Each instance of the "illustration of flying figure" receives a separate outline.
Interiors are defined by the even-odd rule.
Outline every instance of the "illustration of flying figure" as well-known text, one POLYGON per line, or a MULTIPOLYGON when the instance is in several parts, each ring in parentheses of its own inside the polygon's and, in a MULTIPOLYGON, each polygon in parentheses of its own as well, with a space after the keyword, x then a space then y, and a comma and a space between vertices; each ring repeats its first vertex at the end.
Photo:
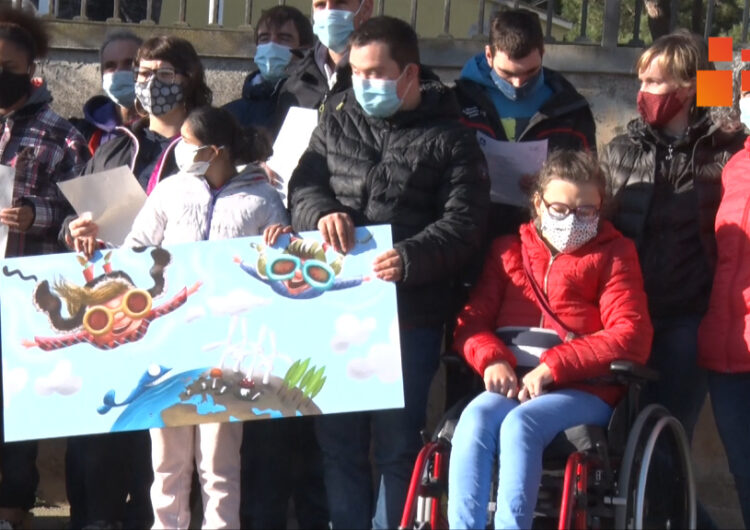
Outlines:
POLYGON ((270 286, 273 291, 282 296, 293 299, 309 299, 317 297, 328 291, 347 289, 358 286, 370 279, 367 275, 346 279, 338 278, 343 266, 344 256, 335 252, 328 244, 292 236, 289 244, 281 254, 268 256, 264 245, 250 244, 258 253, 258 258, 255 266, 235 256, 234 260, 246 273, 270 286), (330 250, 335 254, 333 261, 328 261, 327 255, 330 250))
MULTIPOLYGON (((101 349, 108 350, 141 339, 146 333, 151 322, 174 311, 185 303, 188 297, 199 289, 203 282, 197 282, 192 286, 183 288, 169 301, 157 307, 152 307, 153 299, 163 294, 165 286, 164 272, 171 259, 170 253, 163 248, 153 248, 150 253, 154 263, 149 272, 155 284, 148 290, 138 288, 125 271, 113 271, 105 269, 105 273, 88 281, 83 287, 63 279, 57 280, 51 288, 47 280, 38 283, 33 296, 34 301, 39 311, 46 313, 53 328, 57 331, 70 333, 54 337, 34 337, 33 341, 23 340, 23 345, 28 348, 37 347, 46 351, 59 349, 82 343, 88 343, 101 349), (66 318, 61 313, 63 300, 70 316, 66 318)), ((3 272, 7 276, 17 274, 26 280, 18 271, 9 271, 5 268, 3 272)))

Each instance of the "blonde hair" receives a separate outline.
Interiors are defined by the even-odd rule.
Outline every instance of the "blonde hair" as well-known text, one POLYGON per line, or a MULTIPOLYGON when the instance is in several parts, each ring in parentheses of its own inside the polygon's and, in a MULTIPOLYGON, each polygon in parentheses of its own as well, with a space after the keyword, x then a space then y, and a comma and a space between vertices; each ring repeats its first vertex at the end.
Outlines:
POLYGON ((682 86, 689 86, 696 80, 698 70, 706 70, 711 69, 708 59, 708 51, 704 40, 697 35, 683 29, 679 29, 672 33, 658 38, 654 43, 641 54, 636 64, 636 70, 639 74, 648 67, 655 60, 665 73, 682 86))
POLYGON ((83 307, 98 305, 105 303, 133 288, 126 281, 118 279, 112 279, 101 283, 93 287, 80 286, 63 280, 56 281, 54 285, 54 290, 59 296, 65 300, 68 312, 72 317, 83 307))

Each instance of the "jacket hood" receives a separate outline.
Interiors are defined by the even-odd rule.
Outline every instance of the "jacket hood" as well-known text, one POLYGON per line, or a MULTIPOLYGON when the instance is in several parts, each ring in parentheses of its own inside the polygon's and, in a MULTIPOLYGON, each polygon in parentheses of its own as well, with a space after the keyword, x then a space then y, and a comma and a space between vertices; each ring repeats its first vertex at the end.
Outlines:
POLYGON ((465 65, 460 75, 460 79, 466 79, 474 82, 480 85, 491 89, 495 89, 495 85, 490 75, 490 67, 487 62, 484 52, 480 52, 469 60, 465 65))
MULTIPOLYGON (((695 114, 684 136, 677 140, 671 139, 660 132, 644 121, 640 116, 630 121, 627 127, 628 135, 636 142, 643 140, 653 143, 678 147, 687 144, 692 144, 701 137, 714 134, 723 135, 719 126, 713 123, 706 109, 700 109, 695 114)), ((729 138, 734 134, 726 134, 729 138)))
POLYGON ((14 115, 18 117, 34 114, 40 108, 51 103, 53 99, 44 80, 40 78, 33 78, 31 81, 31 90, 28 98, 22 107, 10 114, 6 115, 3 119, 7 119, 14 115))
MULTIPOLYGON (((597 235, 590 241, 570 254, 580 257, 589 253, 597 246, 608 244, 613 240, 623 237, 619 231, 613 226, 611 222, 601 218, 597 235)), ((536 225, 534 220, 524 224, 520 228, 520 236, 523 246, 535 255, 539 251, 549 255, 549 248, 542 238, 536 225)))
MULTIPOLYGON (((238 173, 238 174, 229 179, 222 191, 223 194, 225 194, 239 188, 244 188, 255 183, 267 183, 268 179, 264 170, 257 165, 251 163, 243 167, 238 173)), ((178 173, 185 178, 199 179, 205 182, 205 177, 201 176, 197 177, 191 174, 183 173, 178 173)))
POLYGON ((243 85, 242 94, 243 99, 257 100, 258 99, 267 99, 272 95, 279 84, 283 82, 283 78, 276 83, 272 83, 261 78, 260 70, 256 70, 250 73, 246 78, 243 85))
POLYGON ((98 95, 91 98, 84 104, 83 111, 85 120, 97 128, 102 130, 108 133, 113 131, 120 125, 120 121, 116 104, 106 96, 102 95, 98 95))
MULTIPOLYGON (((548 117, 560 116, 580 109, 589 105, 586 100, 564 76, 554 70, 543 66, 544 78, 544 84, 551 89, 552 94, 544 103, 538 111, 548 117)), ((459 80, 467 80, 494 91, 498 90, 490 74, 490 67, 487 62, 483 51, 470 59, 463 68, 459 80)))

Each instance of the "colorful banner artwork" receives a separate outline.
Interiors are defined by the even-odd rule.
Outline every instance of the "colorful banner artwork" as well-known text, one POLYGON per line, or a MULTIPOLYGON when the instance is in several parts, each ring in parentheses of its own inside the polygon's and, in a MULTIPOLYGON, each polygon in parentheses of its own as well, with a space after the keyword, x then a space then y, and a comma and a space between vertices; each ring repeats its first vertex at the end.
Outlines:
POLYGON ((282 236, 272 248, 264 245, 260 237, 186 244, 162 248, 126 249, 99 252, 89 260, 73 253, 4 260, 0 282, 0 312, 5 438, 12 441, 194 424, 398 408, 404 406, 395 287, 373 277, 372 260, 391 246, 390 226, 357 228, 355 250, 344 256, 322 243, 318 233, 282 236))

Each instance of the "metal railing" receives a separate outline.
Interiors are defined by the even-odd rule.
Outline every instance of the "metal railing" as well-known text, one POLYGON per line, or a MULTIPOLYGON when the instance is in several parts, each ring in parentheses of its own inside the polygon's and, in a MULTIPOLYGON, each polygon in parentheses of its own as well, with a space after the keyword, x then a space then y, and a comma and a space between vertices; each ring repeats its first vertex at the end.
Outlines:
MULTIPOLYGON (((477 5, 475 37, 485 37, 488 19, 499 6, 527 7, 536 10, 542 19, 546 41, 574 44, 600 45, 604 47, 625 46, 643 46, 642 29, 644 10, 644 0, 581 0, 581 7, 576 20, 566 21, 561 18, 559 11, 561 0, 477 0, 472 6, 477 5), (569 27, 577 26, 577 34, 561 41, 553 36, 553 28, 561 22, 567 23, 569 27), (593 37, 590 30, 593 8, 597 10, 597 34, 593 37), (622 27, 625 21, 622 15, 626 11, 632 18, 632 29, 622 27)), ((375 14, 388 14, 388 8, 403 7, 404 3, 409 2, 408 16, 413 27, 418 27, 421 4, 423 13, 427 3, 440 4, 440 0, 376 0, 375 14)), ((240 28, 252 28, 254 9, 277 4, 286 5, 288 0, 244 0, 244 15, 240 28)), ((158 25, 166 27, 172 26, 187 27, 188 9, 194 16, 197 3, 184 0, 177 0, 177 19, 172 21, 160 20, 158 25)), ((209 0, 205 20, 210 28, 223 27, 223 16, 226 0, 209 0)), ((451 37, 454 9, 458 9, 458 3, 451 0, 442 0, 442 37, 451 37)), ((53 19, 58 19, 60 3, 71 0, 34 0, 40 15, 53 19)), ((716 13, 716 0, 705 0, 704 36, 710 36, 716 13)), ((750 0, 744 0, 741 28, 741 42, 747 42, 750 13, 750 0)), ((680 0, 668 0, 670 11, 669 28, 674 29, 678 23, 680 0)), ((102 0, 80 0, 80 13, 73 19, 77 21, 88 21, 87 12, 89 5, 101 4, 102 0)), ((124 23, 120 16, 121 0, 112 0, 112 15, 104 22, 119 24, 124 23)), ((150 25, 157 23, 153 12, 154 0, 146 0, 145 18, 139 24, 150 25)), ((24 0, 12 0, 15 5, 20 7, 24 0)))

